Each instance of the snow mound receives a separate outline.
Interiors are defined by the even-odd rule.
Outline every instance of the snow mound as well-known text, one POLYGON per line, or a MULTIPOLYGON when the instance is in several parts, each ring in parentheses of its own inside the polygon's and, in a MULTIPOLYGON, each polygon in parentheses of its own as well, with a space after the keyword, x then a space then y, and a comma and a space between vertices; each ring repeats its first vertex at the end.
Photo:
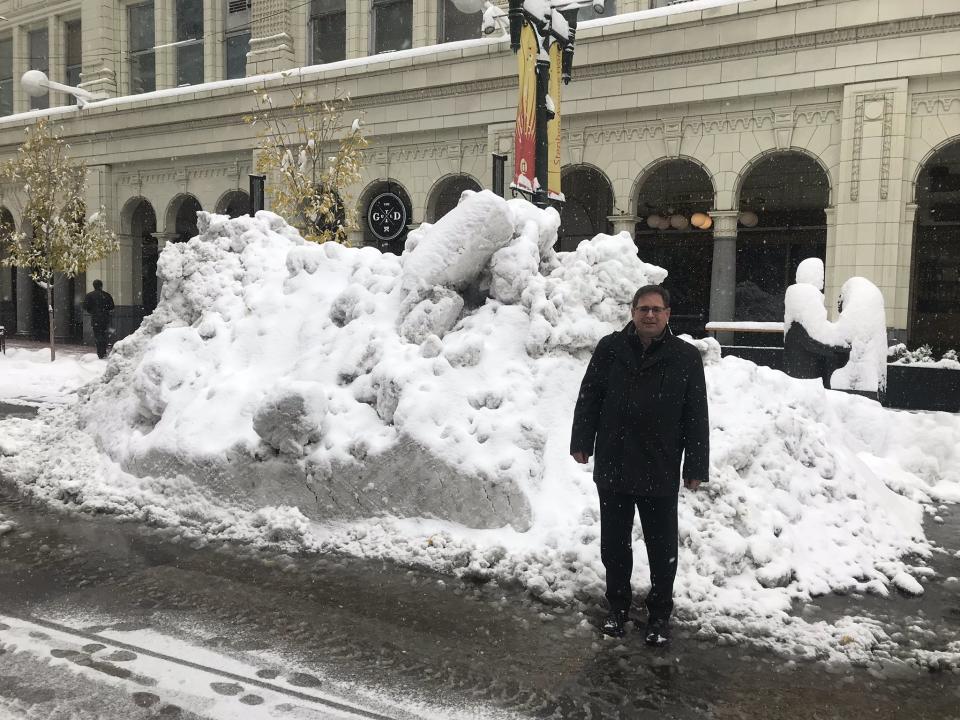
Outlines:
POLYGON ((601 236, 561 259, 552 251, 560 216, 485 192, 465 194, 460 206, 436 223, 411 232, 402 258, 371 249, 308 244, 271 212, 234 219, 202 213, 199 236, 187 243, 168 245, 157 264, 163 290, 157 309, 136 333, 117 345, 102 383, 87 392, 79 410, 82 424, 121 468, 138 476, 184 474, 234 502, 295 505, 310 519, 366 517, 381 514, 437 517, 476 527, 530 528, 534 515, 528 498, 542 483, 549 425, 538 411, 539 387, 549 381, 537 359, 549 353, 572 354, 588 350, 623 317, 623 307, 638 286, 664 278, 665 271, 642 263, 629 236, 601 236))

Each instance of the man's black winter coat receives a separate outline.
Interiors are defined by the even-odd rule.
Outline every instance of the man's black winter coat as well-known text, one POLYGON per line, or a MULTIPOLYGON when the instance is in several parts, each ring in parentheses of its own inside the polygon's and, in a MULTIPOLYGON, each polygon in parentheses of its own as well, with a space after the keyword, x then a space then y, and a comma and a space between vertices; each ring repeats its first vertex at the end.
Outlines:
POLYGON ((694 346, 675 337, 668 330, 645 351, 631 321, 624 329, 602 338, 595 350, 583 379, 574 415, 570 451, 594 456, 594 480, 601 490, 641 496, 668 496, 679 491, 681 460, 683 454, 683 478, 707 482, 709 467, 709 424, 704 372, 699 352, 694 346))

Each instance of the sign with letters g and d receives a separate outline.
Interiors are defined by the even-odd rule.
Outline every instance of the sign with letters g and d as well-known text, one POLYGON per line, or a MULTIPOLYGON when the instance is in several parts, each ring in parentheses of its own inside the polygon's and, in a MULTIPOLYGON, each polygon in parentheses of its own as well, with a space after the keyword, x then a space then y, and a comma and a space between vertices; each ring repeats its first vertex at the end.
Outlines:
POLYGON ((371 202, 368 208, 367 218, 368 226, 375 237, 382 241, 391 241, 403 233, 407 224, 407 211, 404 202, 397 194, 390 192, 385 192, 376 196, 371 202))

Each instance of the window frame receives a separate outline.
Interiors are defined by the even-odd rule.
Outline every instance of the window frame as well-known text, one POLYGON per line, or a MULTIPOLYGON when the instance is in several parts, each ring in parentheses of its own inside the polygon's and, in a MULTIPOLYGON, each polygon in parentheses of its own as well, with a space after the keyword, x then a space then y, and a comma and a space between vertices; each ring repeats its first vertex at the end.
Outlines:
POLYGON ((238 79, 246 76, 246 56, 250 50, 250 40, 252 36, 252 0, 245 0, 245 12, 236 14, 245 14, 247 18, 238 28, 230 28, 231 5, 243 3, 243 0, 225 0, 223 5, 224 11, 223 18, 224 36, 223 75, 224 79, 238 79), (231 41, 235 40, 246 37, 246 51, 243 58, 244 62, 244 70, 242 74, 231 76, 229 70, 231 65, 230 60, 230 53, 231 41))
POLYGON ((204 0, 173 0, 173 39, 175 43, 174 52, 174 70, 175 86, 178 87, 201 84, 205 81, 204 56, 204 34, 206 30, 204 22, 204 0), (199 37, 193 38, 180 38, 180 25, 178 21, 180 13, 180 4, 189 2, 195 3, 198 7, 199 13, 199 37), (187 55, 183 51, 188 49, 192 51, 199 47, 199 77, 196 82, 188 81, 181 82, 181 72, 182 56, 187 55))
MULTIPOLYGON (((26 36, 26 48, 28 59, 28 69, 35 69, 40 70, 49 76, 50 72, 50 36, 49 27, 45 25, 27 29, 26 36), (34 57, 34 43, 33 38, 40 33, 46 35, 46 48, 42 64, 35 64, 34 57)), ((45 93, 37 97, 28 97, 28 110, 48 109, 51 105, 51 94, 49 90, 45 93)))
POLYGON ((126 24, 126 31, 124 39, 126 46, 127 61, 126 66, 128 73, 128 91, 130 95, 142 94, 157 91, 157 54, 155 49, 156 43, 156 0, 143 0, 138 2, 132 2, 124 6, 124 17, 126 24), (132 30, 131 15, 134 10, 150 5, 152 11, 153 23, 152 33, 153 37, 152 44, 149 48, 138 50, 132 49, 132 30), (136 91, 133 86, 134 78, 134 67, 135 59, 151 56, 153 60, 153 88, 136 91))
POLYGON ((14 78, 13 63, 13 35, 0 38, 0 44, 9 44, 9 77, 0 77, 0 87, 6 86, 9 91, 9 101, 10 112, 7 114, 0 114, 1 117, 14 114, 13 99, 13 82, 14 78))
POLYGON ((68 18, 62 22, 63 46, 64 79, 66 84, 73 86, 78 86, 81 80, 83 60, 82 21, 80 17, 68 18), (70 27, 77 26, 76 38, 78 45, 77 49, 78 63, 70 64, 70 27), (76 70, 76 82, 71 82, 71 70, 76 70))
POLYGON ((369 23, 369 43, 368 54, 371 56, 413 48, 414 25, 415 21, 414 12, 414 4, 413 0, 370 0, 369 23), (378 9, 393 5, 399 5, 402 4, 408 5, 410 9, 410 48, 399 48, 376 51, 377 39, 376 29, 377 29, 376 17, 378 9))
POLYGON ((340 4, 343 9, 333 10, 327 10, 315 14, 313 9, 314 3, 310 1, 308 13, 308 41, 309 65, 325 64, 346 59, 347 55, 347 27, 346 18, 347 14, 346 1, 342 0, 340 4), (319 61, 316 56, 316 43, 315 22, 319 19, 333 17, 343 15, 344 34, 342 39, 343 41, 343 57, 341 58, 319 61))
POLYGON ((452 6, 454 10, 458 10, 452 0, 437 0, 437 43, 441 44, 469 39, 476 39, 482 37, 481 26, 481 21, 479 17, 475 18, 475 25, 473 34, 469 37, 465 38, 445 39, 446 21, 448 7, 452 6))

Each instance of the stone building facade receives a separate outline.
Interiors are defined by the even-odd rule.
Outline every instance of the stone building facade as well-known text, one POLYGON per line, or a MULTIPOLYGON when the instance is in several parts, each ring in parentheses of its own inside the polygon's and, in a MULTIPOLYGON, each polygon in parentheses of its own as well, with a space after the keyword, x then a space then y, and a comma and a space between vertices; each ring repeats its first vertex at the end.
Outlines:
MULTIPOLYGON (((947 0, 748 0, 654 17, 641 12, 666 2, 622 0, 603 17, 583 23, 578 32, 573 80, 562 92, 564 193, 562 250, 597 232, 630 231, 643 258, 668 268, 678 328, 701 332, 707 319, 772 320, 782 311, 783 293, 800 259, 817 254, 825 260, 828 305, 834 308, 844 279, 857 274, 871 279, 884 293, 891 338, 946 347, 960 345, 960 1, 947 0), (710 215, 711 227, 699 230, 687 222, 696 211, 710 215), (682 217, 665 230, 655 220, 682 217)), ((0 150, 0 160, 13 156, 26 126, 40 113, 53 117, 89 169, 89 207, 104 205, 121 240, 121 250, 75 282, 57 286, 58 335, 80 333, 79 299, 98 276, 117 299, 119 333, 129 333, 156 302, 155 256, 166 242, 185 240, 194 231, 196 209, 243 213, 256 136, 242 118, 253 109, 252 89, 269 92, 277 103, 289 103, 290 90, 303 89, 311 99, 348 91, 370 137, 362 180, 349 194, 362 219, 354 240, 402 250, 403 233, 388 242, 377 240, 365 220, 369 203, 386 192, 404 204, 409 225, 435 220, 452 206, 463 189, 490 187, 495 153, 512 169, 517 61, 504 37, 458 40, 479 31, 480 16, 464 17, 446 0, 156 0, 0 0, 0 150), (60 82, 79 76, 80 86, 110 98, 79 109, 56 92, 45 101, 28 98, 16 80, 29 67, 40 67, 60 82)), ((20 333, 37 333, 44 322, 31 281, 24 274, 5 270, 0 277, 0 322, 20 333)), ((0 189, 0 222, 20 223, 9 189, 0 189)))

